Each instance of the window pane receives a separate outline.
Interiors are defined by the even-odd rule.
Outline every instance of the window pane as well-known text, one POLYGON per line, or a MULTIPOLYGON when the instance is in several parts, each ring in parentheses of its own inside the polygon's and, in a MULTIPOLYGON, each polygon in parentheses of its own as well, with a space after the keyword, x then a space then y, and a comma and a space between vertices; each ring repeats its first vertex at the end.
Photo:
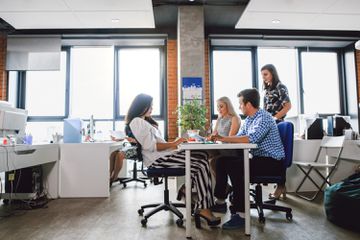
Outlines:
POLYGON ((119 67, 119 109, 120 115, 126 115, 129 107, 134 97, 140 93, 145 93, 151 95, 153 98, 153 115, 160 115, 161 106, 160 101, 161 97, 160 52, 159 48, 136 48, 132 49, 121 49, 118 51, 119 67))
POLYGON ((27 122, 26 131, 27 134, 31 134, 33 137, 33 142, 46 142, 48 143, 53 140, 52 135, 56 133, 63 135, 63 122, 27 122))
POLYGON ((88 119, 93 115, 95 119, 113 119, 113 67, 114 63, 113 52, 113 47, 77 47, 71 49, 71 72, 70 87, 71 91, 70 102, 70 115, 73 117, 78 117, 88 119))
POLYGON ((65 116, 65 98, 66 76, 66 52, 61 52, 61 63, 59 71, 26 71, 26 92, 25 107, 28 111, 29 116, 65 116))
POLYGON ((252 87, 252 75, 251 52, 249 51, 229 50, 213 50, 213 95, 214 96, 213 103, 214 109, 216 109, 216 100, 221 97, 225 96, 229 97, 233 104, 236 111, 240 113, 238 109, 238 100, 237 95, 241 90, 252 87))
POLYGON ((337 54, 332 52, 301 52, 302 64, 303 83, 304 111, 305 114, 320 113, 326 114, 327 113, 340 113, 339 81, 337 54))
POLYGON ((8 102, 12 104, 13 107, 16 107, 17 105, 17 100, 18 96, 17 92, 18 88, 18 72, 16 71, 9 71, 8 79, 9 84, 8 97, 8 102))
POLYGON ((297 75, 297 58, 295 49, 287 49, 265 48, 258 48, 258 67, 259 71, 258 76, 258 84, 261 97, 261 107, 263 107, 264 88, 263 84, 263 80, 261 74, 261 67, 267 64, 273 64, 276 68, 281 82, 288 88, 290 100, 292 105, 292 109, 288 112, 287 117, 294 116, 298 115, 298 91, 297 84, 298 80, 297 75))

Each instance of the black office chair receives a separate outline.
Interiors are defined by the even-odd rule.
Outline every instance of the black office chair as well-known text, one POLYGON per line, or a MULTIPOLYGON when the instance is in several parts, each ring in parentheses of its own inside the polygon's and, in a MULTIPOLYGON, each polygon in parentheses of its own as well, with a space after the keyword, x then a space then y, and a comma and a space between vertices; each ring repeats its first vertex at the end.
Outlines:
MULTIPOLYGON (((142 155, 141 153, 141 149, 137 143, 130 143, 135 147, 136 147, 137 154, 136 157, 130 159, 128 159, 133 161, 133 164, 132 177, 124 178, 118 178, 118 182, 119 180, 120 184, 123 184, 124 188, 128 185, 126 184, 133 181, 138 182, 140 182, 144 184, 144 187, 148 187, 147 186, 146 180, 150 179, 147 177, 138 177, 138 172, 140 172, 145 176, 146 176, 146 172, 144 168, 142 155), (137 163, 139 162, 141 163, 141 167, 140 171, 137 167, 137 163)), ((134 138, 129 126, 127 124, 125 127, 125 132, 127 136, 134 138)))
MULTIPOLYGON (((290 222, 292 219, 292 209, 288 207, 280 206, 276 205, 276 199, 265 201, 263 203, 262 196, 262 188, 261 184, 266 185, 270 183, 280 183, 283 177, 280 176, 255 176, 250 178, 250 182, 256 184, 255 189, 250 189, 250 195, 254 198, 254 203, 251 203, 251 208, 257 208, 259 218, 258 219, 260 223, 265 223, 265 219, 263 209, 267 209, 272 210, 286 212, 286 217, 290 222)), ((279 130, 281 139, 284 146, 285 154, 285 158, 283 161, 285 169, 291 166, 292 162, 293 150, 293 124, 289 122, 281 122, 277 125, 279 130)))
POLYGON ((145 215, 141 221, 142 226, 145 227, 147 223, 147 219, 156 213, 163 210, 170 211, 180 218, 176 220, 176 223, 179 227, 183 225, 183 214, 176 207, 185 207, 185 203, 173 203, 169 201, 168 178, 170 176, 185 176, 185 169, 181 168, 147 168, 147 176, 155 178, 163 178, 165 186, 164 193, 164 201, 161 203, 150 204, 144 205, 138 210, 138 214, 143 217, 144 209, 147 208, 154 208, 149 212, 145 215))

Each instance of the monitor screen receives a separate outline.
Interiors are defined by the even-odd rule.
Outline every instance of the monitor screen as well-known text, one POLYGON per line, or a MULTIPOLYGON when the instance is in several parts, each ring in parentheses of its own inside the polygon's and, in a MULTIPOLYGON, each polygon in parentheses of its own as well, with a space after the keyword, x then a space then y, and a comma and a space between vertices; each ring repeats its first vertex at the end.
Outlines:
POLYGON ((306 139, 322 139, 324 135, 323 124, 323 119, 321 118, 316 118, 310 123, 309 124, 306 130, 306 139))
POLYGON ((350 119, 350 117, 348 116, 344 116, 337 115, 333 116, 329 116, 328 119, 328 135, 331 136, 340 136, 344 135, 344 130, 347 129, 351 129, 351 124, 349 123, 350 119))
POLYGON ((79 118, 70 118, 68 119, 64 119, 64 135, 63 139, 64 143, 81 143, 82 141, 82 120, 79 118))

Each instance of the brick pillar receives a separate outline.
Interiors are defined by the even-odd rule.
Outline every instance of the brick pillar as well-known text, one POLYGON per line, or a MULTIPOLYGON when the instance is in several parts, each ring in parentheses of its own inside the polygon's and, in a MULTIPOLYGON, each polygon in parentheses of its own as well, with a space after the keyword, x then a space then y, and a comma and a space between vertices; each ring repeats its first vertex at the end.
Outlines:
POLYGON ((168 110, 168 140, 171 141, 175 139, 178 135, 177 118, 177 114, 173 113, 176 111, 178 103, 178 79, 177 68, 178 70, 177 63, 177 40, 168 40, 167 43, 167 88, 168 110))
POLYGON ((357 75, 357 79, 358 95, 358 105, 360 102, 360 50, 356 50, 356 63, 357 75))
POLYGON ((204 95, 205 101, 205 105, 207 109, 207 114, 206 116, 208 120, 206 127, 206 129, 208 129, 210 125, 211 121, 211 104, 210 93, 210 64, 209 51, 210 53, 209 44, 209 40, 207 39, 205 39, 204 45, 205 49, 204 53, 205 53, 205 61, 204 71, 205 69, 204 78, 204 91, 205 97, 204 95))
POLYGON ((0 100, 7 100, 7 77, 5 69, 6 63, 6 56, 7 40, 7 36, 0 33, 0 100))

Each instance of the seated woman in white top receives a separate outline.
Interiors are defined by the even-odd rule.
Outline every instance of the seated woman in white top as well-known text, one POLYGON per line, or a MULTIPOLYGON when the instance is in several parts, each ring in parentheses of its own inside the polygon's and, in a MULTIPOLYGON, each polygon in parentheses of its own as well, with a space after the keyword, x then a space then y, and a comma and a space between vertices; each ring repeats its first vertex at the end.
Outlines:
MULTIPOLYGON (((177 150, 178 145, 186 141, 186 138, 179 138, 171 142, 166 142, 159 132, 157 122, 151 118, 152 106, 153 97, 145 94, 139 94, 134 99, 130 107, 126 118, 126 122, 130 127, 133 134, 137 142, 141 145, 144 164, 149 168, 185 168, 185 152, 177 150)), ((207 157, 207 153, 203 152, 195 152, 191 151, 191 174, 192 184, 196 188, 198 196, 197 202, 195 204, 195 214, 196 222, 199 222, 200 217, 205 219, 210 227, 220 224, 221 219, 213 215, 210 209, 214 204, 211 184, 211 176, 209 164, 207 157)))

